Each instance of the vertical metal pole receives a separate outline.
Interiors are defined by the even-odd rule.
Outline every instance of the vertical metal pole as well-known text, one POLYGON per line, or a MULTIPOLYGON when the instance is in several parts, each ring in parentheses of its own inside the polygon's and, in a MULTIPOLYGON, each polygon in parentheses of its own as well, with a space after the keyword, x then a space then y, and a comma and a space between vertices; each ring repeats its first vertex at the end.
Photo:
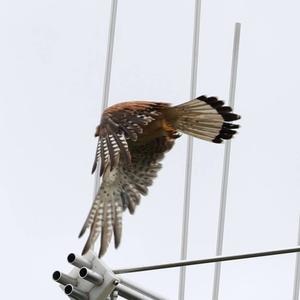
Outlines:
MULTIPOLYGON (((293 300, 299 300, 299 296, 300 278, 300 256, 299 251, 296 255, 295 272, 294 282, 293 295, 293 300)), ((300 245, 300 218, 299 216, 298 234, 298 245, 300 245)))
MULTIPOLYGON (((226 206, 228 183, 229 170, 230 158, 231 142, 230 140, 226 142, 225 147, 224 155, 223 172, 221 192, 221 196, 219 214, 216 253, 217 256, 222 254, 224 233, 226 206)), ((240 36, 241 24, 236 22, 235 27, 232 58, 231 75, 230 87, 229 96, 229 104, 233 109, 234 105, 235 95, 237 75, 238 60, 239 48, 240 36)), ((212 300, 218 300, 220 280, 221 264, 216 262, 215 266, 214 275, 213 293, 212 300)))
MULTIPOLYGON (((193 145, 193 138, 188 136, 186 164, 185 179, 184 201, 183 216, 182 231, 181 248, 181 254, 180 258, 184 261, 187 257, 188 234, 189 220, 190 201, 191 179, 192 167, 193 145)), ((201 4, 201 0, 195 0, 194 23, 193 43, 191 73, 190 96, 191 99, 196 98, 197 78, 198 61, 199 43, 200 22, 201 4)), ((184 300, 185 292, 186 267, 181 267, 180 272, 178 298, 180 300, 184 300)))
MULTIPOLYGON (((111 0, 111 9, 110 22, 108 36, 108 40, 106 58, 106 62, 104 80, 103 88, 102 105, 100 113, 101 116, 104 110, 108 105, 109 93, 110 83, 112 64, 113 53, 114 41, 116 22, 117 14, 117 10, 118 0, 111 0)), ((98 167, 95 173, 94 196, 96 195, 100 185, 100 180, 99 176, 100 168, 98 167)))

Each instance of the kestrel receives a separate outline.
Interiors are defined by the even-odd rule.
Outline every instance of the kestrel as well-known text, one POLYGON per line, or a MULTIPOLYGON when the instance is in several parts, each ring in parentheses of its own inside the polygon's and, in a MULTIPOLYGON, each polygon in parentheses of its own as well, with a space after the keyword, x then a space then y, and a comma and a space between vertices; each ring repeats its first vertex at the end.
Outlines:
POLYGON ((172 106, 168 103, 140 101, 125 102, 114 105, 106 109, 103 113, 100 125, 96 129, 95 137, 99 137, 92 173, 96 170, 99 160, 101 161, 100 167, 101 185, 96 195, 87 218, 81 231, 79 237, 85 233, 86 229, 90 229, 89 236, 82 252, 83 255, 91 248, 100 236, 100 246, 99 257, 103 256, 106 252, 113 234, 115 247, 119 246, 121 240, 122 226, 122 214, 127 208, 130 214, 134 214, 136 206, 140 203, 141 195, 145 196, 162 166, 160 162, 163 158, 165 153, 172 148, 176 139, 184 133, 197 138, 215 143, 220 143, 224 140, 231 139, 239 126, 231 122, 237 120, 241 117, 233 112, 231 108, 215 97, 201 96, 180 105, 172 106))

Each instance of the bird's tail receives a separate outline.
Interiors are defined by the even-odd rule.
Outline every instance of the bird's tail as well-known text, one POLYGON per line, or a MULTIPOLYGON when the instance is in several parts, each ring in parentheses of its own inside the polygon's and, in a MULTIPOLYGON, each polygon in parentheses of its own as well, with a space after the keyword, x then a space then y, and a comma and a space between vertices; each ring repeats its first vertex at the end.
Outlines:
POLYGON ((241 118, 238 114, 232 113, 232 109, 228 106, 224 106, 224 102, 217 99, 218 98, 212 97, 201 96, 197 98, 182 104, 173 107, 169 109, 169 114, 172 125, 179 131, 192 136, 198 138, 216 143, 220 143, 225 139, 231 139, 236 133, 235 129, 239 128, 239 125, 230 123, 241 118))

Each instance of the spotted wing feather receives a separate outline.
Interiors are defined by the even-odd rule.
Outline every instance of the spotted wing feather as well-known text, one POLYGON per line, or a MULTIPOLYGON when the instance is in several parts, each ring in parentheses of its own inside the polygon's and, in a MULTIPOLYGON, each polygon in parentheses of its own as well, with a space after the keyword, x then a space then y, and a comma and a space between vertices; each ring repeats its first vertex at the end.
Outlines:
POLYGON ((99 257, 103 256, 107 249, 113 234, 116 249, 119 245, 121 240, 122 228, 122 214, 127 208, 132 215, 135 211, 136 207, 139 203, 142 195, 148 194, 148 187, 152 185, 153 181, 161 167, 160 161, 164 158, 164 153, 172 147, 174 142, 162 137, 142 146, 133 145, 131 148, 131 165, 120 162, 116 168, 112 169, 106 169, 104 173, 103 180, 95 201, 99 201, 95 206, 95 210, 92 211, 91 220, 88 224, 91 227, 89 236, 83 251, 83 254, 89 250, 100 235, 100 246, 99 257))
MULTIPOLYGON (((139 135, 143 133, 144 127, 161 115, 158 108, 168 106, 168 104, 164 104, 148 102, 132 102, 129 106, 127 102, 113 106, 107 109, 103 114, 101 124, 97 127, 96 136, 99 136, 92 173, 97 169, 97 165, 101 160, 100 169, 100 176, 104 175, 102 184, 96 196, 86 220, 79 235, 80 238, 90 226, 90 234, 84 249, 83 253, 87 252, 94 243, 101 232, 101 247, 99 255, 102 256, 105 252, 111 238, 111 233, 113 229, 116 248, 120 243, 122 224, 122 211, 127 207, 132 214, 136 205, 140 200, 140 193, 145 194, 146 190, 144 186, 135 182, 131 183, 126 181, 126 177, 133 177, 134 170, 132 174, 128 171, 131 167, 132 156, 128 143, 133 143, 137 140, 139 135), (116 178, 116 172, 122 174, 116 178), (127 165, 127 171, 123 172, 127 165), (107 206, 108 202, 113 204, 107 206), (121 178, 125 180, 121 183, 121 178), (102 215, 101 219, 98 215, 102 215)), ((136 161, 135 157, 132 161, 136 161)))
MULTIPOLYGON (((142 103, 132 105, 126 108, 126 103, 113 106, 108 109, 103 113, 102 120, 97 129, 96 136, 99 136, 95 158, 92 169, 92 173, 94 173, 97 167, 99 160, 101 160, 100 175, 102 175, 107 167, 111 168, 111 171, 116 165, 122 155, 127 163, 131 161, 130 152, 128 148, 127 140, 137 141, 139 135, 143 133, 143 128, 153 121, 154 121, 156 117, 160 115, 160 111, 152 109, 154 105, 152 102, 140 102, 142 103)), ((160 103, 155 105, 159 107, 160 103)))

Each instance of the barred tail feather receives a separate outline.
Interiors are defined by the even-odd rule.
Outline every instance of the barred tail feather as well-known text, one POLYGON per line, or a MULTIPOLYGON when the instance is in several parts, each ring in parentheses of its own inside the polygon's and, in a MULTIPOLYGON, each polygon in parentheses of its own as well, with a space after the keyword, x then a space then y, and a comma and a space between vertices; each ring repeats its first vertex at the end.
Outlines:
POLYGON ((192 136, 198 138, 216 143, 222 143, 223 140, 230 139, 238 132, 235 129, 239 128, 239 125, 233 124, 230 122, 240 119, 239 115, 232 113, 232 109, 228 106, 224 106, 224 102, 217 99, 218 98, 212 97, 201 96, 197 98, 172 108, 174 110, 172 114, 175 112, 176 117, 173 125, 177 130, 192 136))

